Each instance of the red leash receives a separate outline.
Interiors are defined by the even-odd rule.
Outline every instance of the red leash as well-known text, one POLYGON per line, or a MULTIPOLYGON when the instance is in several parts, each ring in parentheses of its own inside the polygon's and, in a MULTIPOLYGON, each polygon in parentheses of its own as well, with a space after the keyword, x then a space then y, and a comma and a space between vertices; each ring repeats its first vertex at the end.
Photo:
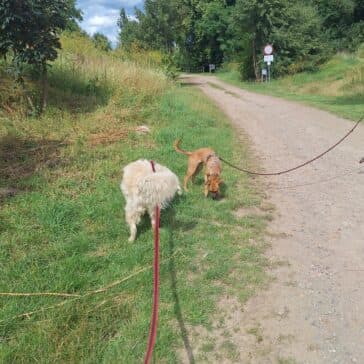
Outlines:
MULTIPOLYGON (((155 218, 154 241, 154 258, 153 267, 154 265, 153 274, 153 302, 152 315, 150 325, 149 335, 147 349, 144 361, 144 364, 149 364, 151 359, 156 340, 157 330, 158 317, 159 295, 159 242, 160 238, 159 236, 160 214, 160 210, 159 206, 155 206, 155 218)), ((154 161, 150 161, 154 173, 155 171, 155 166, 154 161)))

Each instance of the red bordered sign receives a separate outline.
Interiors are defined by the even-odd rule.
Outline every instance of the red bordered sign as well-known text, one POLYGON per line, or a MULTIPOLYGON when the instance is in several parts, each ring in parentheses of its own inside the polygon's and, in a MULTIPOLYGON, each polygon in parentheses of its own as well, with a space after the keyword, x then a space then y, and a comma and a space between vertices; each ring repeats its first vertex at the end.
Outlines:
POLYGON ((274 50, 272 45, 271 44, 267 44, 264 48, 264 55, 270 55, 273 53, 273 49, 274 50))

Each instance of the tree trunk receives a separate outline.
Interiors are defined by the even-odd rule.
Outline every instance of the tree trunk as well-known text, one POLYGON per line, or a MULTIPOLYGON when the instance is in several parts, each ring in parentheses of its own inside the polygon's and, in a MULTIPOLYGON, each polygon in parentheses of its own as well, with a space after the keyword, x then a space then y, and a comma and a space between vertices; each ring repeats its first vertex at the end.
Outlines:
POLYGON ((32 100, 31 96, 29 94, 28 90, 26 88, 23 80, 19 81, 17 81, 20 85, 22 89, 23 93, 24 96, 30 107, 33 114, 37 113, 36 112, 36 109, 32 100))
POLYGON ((41 95, 41 97, 40 112, 43 113, 47 106, 48 90, 48 83, 47 66, 46 62, 43 62, 42 65, 41 85, 42 86, 41 95))

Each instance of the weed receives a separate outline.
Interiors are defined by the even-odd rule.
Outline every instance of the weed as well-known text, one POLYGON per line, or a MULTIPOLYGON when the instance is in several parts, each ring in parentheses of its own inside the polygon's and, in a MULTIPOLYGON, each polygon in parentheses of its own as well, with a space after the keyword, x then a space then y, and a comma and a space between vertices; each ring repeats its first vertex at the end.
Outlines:
POLYGON ((277 359, 277 363, 280 364, 295 364, 297 363, 294 359, 290 358, 284 358, 280 357, 277 359))
POLYGON ((261 343, 263 340, 263 336, 261 331, 262 331, 260 326, 256 326, 258 327, 254 327, 247 330, 247 333, 252 335, 255 336, 257 343, 261 343))
POLYGON ((215 341, 210 339, 208 342, 204 343, 201 347, 201 351, 207 353, 211 352, 215 349, 215 345, 216 345, 215 341))
POLYGON ((234 362, 239 362, 240 356, 237 346, 231 341, 230 340, 226 340, 220 345, 220 349, 225 355, 223 356, 225 356, 234 362))

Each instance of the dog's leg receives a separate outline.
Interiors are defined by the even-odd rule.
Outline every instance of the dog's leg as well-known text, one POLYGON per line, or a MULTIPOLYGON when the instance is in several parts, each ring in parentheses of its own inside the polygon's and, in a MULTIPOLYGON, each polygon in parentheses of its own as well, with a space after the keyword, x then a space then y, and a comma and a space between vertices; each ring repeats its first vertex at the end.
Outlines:
POLYGON ((205 197, 208 197, 209 189, 209 183, 207 175, 205 173, 204 178, 205 181, 204 186, 204 193, 205 197))
POLYGON ((131 223, 130 226, 130 237, 128 239, 129 242, 134 242, 136 237, 137 229, 136 225, 135 223, 131 223))
POLYGON ((130 230, 130 236, 128 240, 129 242, 133 242, 135 240, 137 231, 137 225, 140 221, 141 216, 144 212, 144 210, 135 206, 132 202, 128 201, 126 205, 125 210, 126 222, 128 223, 130 230))
POLYGON ((153 209, 148 209, 148 213, 150 217, 151 221, 151 225, 153 230, 154 231, 156 223, 156 219, 155 208, 151 208, 153 209))
POLYGON ((187 185, 190 178, 194 176, 201 162, 199 160, 191 159, 192 158, 188 159, 188 167, 186 175, 184 179, 184 188, 187 192, 188 190, 187 185))
POLYGON ((209 191, 209 190, 207 185, 205 185, 204 190, 204 194, 207 199, 209 191))
POLYGON ((190 176, 187 174, 184 178, 184 189, 187 193, 188 189, 187 187, 188 181, 191 176, 190 176))

